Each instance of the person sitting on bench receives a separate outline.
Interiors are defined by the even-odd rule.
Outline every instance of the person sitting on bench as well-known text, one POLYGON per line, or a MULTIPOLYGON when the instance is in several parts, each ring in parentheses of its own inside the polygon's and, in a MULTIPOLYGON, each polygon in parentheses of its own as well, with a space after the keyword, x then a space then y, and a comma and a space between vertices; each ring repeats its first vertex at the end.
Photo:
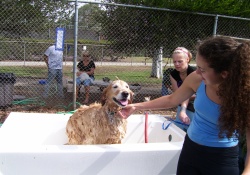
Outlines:
POLYGON ((85 94, 85 99, 83 103, 83 104, 87 104, 89 101, 90 86, 95 79, 94 76, 95 64, 93 60, 91 60, 91 56, 90 56, 89 52, 85 51, 82 55, 82 59, 77 65, 77 70, 78 68, 76 82, 77 86, 76 91, 77 97, 80 90, 80 85, 84 84, 85 94))

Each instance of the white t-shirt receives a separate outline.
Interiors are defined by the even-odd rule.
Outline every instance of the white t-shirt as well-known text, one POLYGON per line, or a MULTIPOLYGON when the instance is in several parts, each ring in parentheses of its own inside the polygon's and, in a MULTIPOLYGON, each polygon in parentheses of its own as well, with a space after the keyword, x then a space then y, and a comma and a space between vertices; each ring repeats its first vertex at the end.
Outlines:
POLYGON ((50 46, 47 50, 46 50, 44 54, 47 56, 48 56, 48 64, 50 69, 62 69, 63 63, 63 51, 59 50, 55 50, 55 45, 50 46))
POLYGON ((80 77, 81 81, 83 81, 87 79, 90 79, 87 73, 81 73, 80 77))

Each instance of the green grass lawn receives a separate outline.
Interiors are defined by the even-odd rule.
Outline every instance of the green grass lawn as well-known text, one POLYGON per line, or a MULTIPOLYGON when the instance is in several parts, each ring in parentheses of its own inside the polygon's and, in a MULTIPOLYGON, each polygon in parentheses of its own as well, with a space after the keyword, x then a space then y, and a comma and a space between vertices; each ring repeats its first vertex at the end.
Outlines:
MULTIPOLYGON (((134 66, 97 66, 95 70, 95 79, 100 80, 104 77, 109 77, 111 80, 115 80, 117 76, 118 78, 128 82, 131 83, 139 83, 143 84, 144 83, 161 84, 161 79, 154 78, 150 77, 151 71, 151 67, 147 66, 138 66, 140 67, 134 66)), ((13 73, 18 77, 27 77, 42 78, 46 78, 47 76, 47 68, 44 66, 35 66, 31 67, 27 66, 15 66, 17 67, 9 66, 2 66, 4 67, 0 67, 0 73, 13 73)), ((64 66, 63 71, 64 75, 71 78, 73 77, 72 68, 72 66, 64 66)))
MULTIPOLYGON (((142 83, 161 84, 162 80, 163 79, 159 79, 150 77, 152 68, 149 66, 107 66, 103 65, 101 66, 97 66, 95 72, 95 79, 100 80, 104 77, 108 77, 112 80, 115 80, 117 76, 118 78, 128 82, 131 83, 142 83)), ((27 77, 42 78, 46 78, 47 76, 47 67, 43 66, 15 66, 17 67, 11 66, 0 66, 0 73, 13 73, 18 77, 27 77)), ((127 57, 125 58, 120 60, 121 62, 144 63, 152 63, 152 59, 150 59, 147 57, 127 57)), ((65 76, 72 78, 73 76, 72 70, 72 66, 64 66, 63 68, 63 72, 65 76)), ((172 60, 167 58, 163 58, 163 66, 165 66, 166 62, 171 63, 172 63, 172 60)), ((191 63, 195 63, 194 59, 193 61, 192 59, 191 63)))

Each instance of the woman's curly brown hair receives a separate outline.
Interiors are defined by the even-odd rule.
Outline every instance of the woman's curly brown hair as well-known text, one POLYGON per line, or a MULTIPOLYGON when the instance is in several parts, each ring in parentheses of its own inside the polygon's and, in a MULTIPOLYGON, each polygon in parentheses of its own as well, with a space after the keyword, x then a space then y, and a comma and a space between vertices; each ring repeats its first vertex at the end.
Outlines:
POLYGON ((219 119, 220 129, 221 127, 221 132, 225 129, 227 136, 231 136, 236 129, 242 135, 250 125, 250 42, 245 42, 238 46, 233 57, 233 61, 230 68, 228 77, 225 80, 219 87, 219 94, 221 97, 221 103, 222 103, 220 111, 221 111, 221 115, 219 119))
POLYGON ((240 133, 243 133, 250 123, 250 43, 248 42, 241 44, 237 42, 233 39, 224 37, 214 37, 206 40, 198 47, 198 51, 201 56, 205 59, 210 67, 218 74, 222 73, 223 71, 227 71, 228 75, 222 82, 219 86, 219 89, 217 93, 219 95, 221 102, 219 122, 220 130, 219 136, 222 136, 224 132, 228 138, 234 134, 236 130, 240 133))

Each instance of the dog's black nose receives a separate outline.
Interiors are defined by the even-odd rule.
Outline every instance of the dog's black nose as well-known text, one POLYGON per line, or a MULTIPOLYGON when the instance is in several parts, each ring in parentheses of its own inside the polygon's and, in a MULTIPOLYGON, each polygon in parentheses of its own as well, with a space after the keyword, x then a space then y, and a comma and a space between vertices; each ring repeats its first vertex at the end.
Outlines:
POLYGON ((128 92, 122 92, 122 96, 123 98, 127 98, 129 94, 128 92))

